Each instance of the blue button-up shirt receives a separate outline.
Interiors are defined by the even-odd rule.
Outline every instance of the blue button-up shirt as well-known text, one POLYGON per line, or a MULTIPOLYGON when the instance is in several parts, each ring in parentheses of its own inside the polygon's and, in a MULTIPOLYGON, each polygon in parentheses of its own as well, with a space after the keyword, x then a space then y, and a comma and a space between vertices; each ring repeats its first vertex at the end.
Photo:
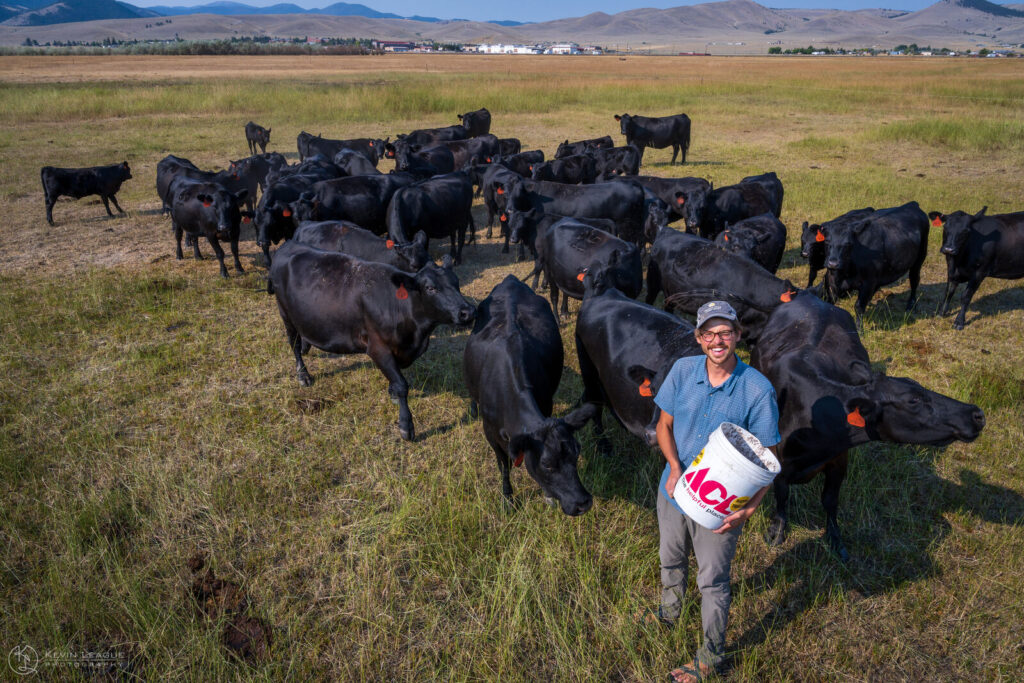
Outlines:
MULTIPOLYGON (((781 439, 778 429, 779 415, 775 391, 768 379, 756 370, 737 358, 737 365, 728 379, 717 387, 711 387, 706 368, 706 355, 682 357, 676 361, 659 389, 654 403, 673 417, 673 434, 681 465, 684 471, 706 444, 712 432, 724 422, 731 422, 751 432, 766 447, 776 445, 781 439)), ((665 490, 671 468, 666 464, 659 486, 659 493, 682 513, 675 501, 665 490)))

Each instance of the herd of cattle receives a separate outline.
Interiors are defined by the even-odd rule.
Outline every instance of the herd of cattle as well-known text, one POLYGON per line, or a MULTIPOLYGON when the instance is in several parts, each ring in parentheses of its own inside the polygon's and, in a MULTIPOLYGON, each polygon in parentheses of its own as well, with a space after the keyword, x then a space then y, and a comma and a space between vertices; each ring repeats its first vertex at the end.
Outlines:
MULTIPOLYGON (((776 509, 769 540, 780 544, 786 535, 788 488, 823 473, 827 542, 845 559, 837 521, 838 492, 846 473, 848 449, 871 440, 934 445, 976 439, 986 422, 982 410, 873 369, 858 334, 864 309, 880 288, 909 275, 908 311, 914 306, 931 225, 943 225, 948 278, 943 315, 959 282, 968 283, 954 327, 961 330, 971 298, 984 277, 1024 278, 1024 214, 925 214, 916 202, 886 209, 860 208, 819 225, 802 225, 801 246, 811 268, 806 290, 776 276, 788 235, 780 218, 785 191, 775 172, 716 188, 700 178, 666 178, 638 175, 646 147, 668 148, 685 164, 691 123, 685 114, 663 117, 615 115, 627 144, 617 148, 611 136, 561 144, 551 160, 540 150, 522 152, 519 140, 490 135, 491 114, 483 109, 460 115, 461 123, 387 138, 332 139, 300 133, 297 165, 266 149, 271 131, 250 122, 244 128, 251 155, 218 172, 201 170, 184 158, 169 155, 157 164, 156 191, 171 218, 179 260, 185 235, 199 259, 199 237, 206 237, 227 277, 221 240, 229 242, 237 272, 240 223, 252 220, 268 269, 267 292, 274 293, 301 384, 313 384, 303 357, 311 346, 336 354, 366 353, 388 380, 390 397, 399 405, 399 434, 410 441, 415 435, 403 370, 425 352, 435 326, 473 324, 462 365, 473 414, 482 418, 483 433, 496 454, 505 496, 511 496, 510 467, 520 465, 569 516, 586 512, 593 502, 576 473, 580 447, 573 432, 590 421, 601 435, 604 407, 631 433, 653 447, 658 410, 652 399, 676 358, 700 353, 691 324, 670 311, 692 314, 710 298, 727 299, 739 313, 752 364, 772 381, 779 399, 782 472, 774 482, 776 509), (510 275, 476 307, 462 296, 454 268, 477 231, 470 205, 482 193, 489 237, 497 220, 506 241, 535 257, 532 288, 510 275), (568 313, 567 298, 580 300, 575 337, 584 390, 579 407, 560 419, 550 416, 564 361, 559 319, 568 313), (428 254, 428 240, 448 238, 450 250, 439 267, 428 254), (856 292, 855 318, 833 304, 837 297, 856 292), (543 274, 552 303, 534 293, 543 274), (384 174, 377 168, 382 158, 395 159, 395 170, 384 174), (652 306, 663 291, 665 311, 652 306), (668 225, 681 219, 685 233, 668 225), (646 304, 635 301, 646 287, 646 304)), ((127 163, 86 169, 42 168, 48 221, 57 197, 99 194, 111 216, 109 203, 131 172, 127 163)))

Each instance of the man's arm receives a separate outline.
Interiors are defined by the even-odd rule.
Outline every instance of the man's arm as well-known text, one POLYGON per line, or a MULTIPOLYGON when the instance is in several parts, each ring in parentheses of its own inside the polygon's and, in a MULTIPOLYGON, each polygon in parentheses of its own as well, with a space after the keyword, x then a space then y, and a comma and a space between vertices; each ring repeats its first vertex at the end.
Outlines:
POLYGON ((676 484, 683 473, 675 442, 673 428, 674 421, 672 415, 663 409, 656 427, 657 440, 662 453, 668 463, 670 471, 666 486, 667 497, 672 498, 676 484))
MULTIPOLYGON (((751 517, 771 485, 767 485, 755 493, 744 507, 732 514, 726 517, 721 527, 713 532, 717 534, 722 534, 741 526, 751 517)), ((771 446, 767 448, 777 457, 777 446, 771 446)))

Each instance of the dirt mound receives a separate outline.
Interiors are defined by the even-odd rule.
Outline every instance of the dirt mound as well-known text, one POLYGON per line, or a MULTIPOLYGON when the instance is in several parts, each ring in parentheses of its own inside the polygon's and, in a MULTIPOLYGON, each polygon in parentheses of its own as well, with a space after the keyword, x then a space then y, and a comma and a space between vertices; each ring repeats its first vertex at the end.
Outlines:
POLYGON ((221 636, 221 642, 233 654, 246 661, 253 662, 262 661, 266 658, 271 641, 271 629, 265 621, 250 614, 255 608, 241 587, 230 581, 216 578, 212 570, 200 554, 189 559, 189 567, 194 576, 190 593, 200 613, 214 623, 225 621, 221 636))

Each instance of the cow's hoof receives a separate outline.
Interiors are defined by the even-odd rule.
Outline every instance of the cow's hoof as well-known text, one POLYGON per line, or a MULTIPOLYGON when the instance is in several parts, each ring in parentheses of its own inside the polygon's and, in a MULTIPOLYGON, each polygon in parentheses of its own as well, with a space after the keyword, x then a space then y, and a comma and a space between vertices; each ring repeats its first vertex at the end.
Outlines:
POLYGON ((415 440, 415 434, 414 429, 411 425, 407 428, 399 426, 399 431, 400 435, 403 440, 411 442, 415 440))
POLYGON ((309 387, 313 386, 314 382, 313 378, 306 372, 298 373, 297 378, 299 382, 302 386, 309 387))
POLYGON ((503 247, 500 253, 504 254, 508 254, 509 252, 509 251, 508 247, 503 247))
POLYGON ((771 546, 779 546, 786 540, 786 524, 783 520, 776 518, 770 524, 765 536, 766 543, 771 546))
POLYGON ((551 507, 556 507, 560 504, 557 499, 553 497, 544 495, 543 500, 545 504, 551 507))
POLYGON ((954 322, 953 327, 953 329, 958 330, 963 330, 965 326, 964 323, 958 322, 954 322))
POLYGON ((826 536, 826 540, 829 548, 841 562, 846 563, 850 561, 850 556, 841 540, 832 536, 826 536))

